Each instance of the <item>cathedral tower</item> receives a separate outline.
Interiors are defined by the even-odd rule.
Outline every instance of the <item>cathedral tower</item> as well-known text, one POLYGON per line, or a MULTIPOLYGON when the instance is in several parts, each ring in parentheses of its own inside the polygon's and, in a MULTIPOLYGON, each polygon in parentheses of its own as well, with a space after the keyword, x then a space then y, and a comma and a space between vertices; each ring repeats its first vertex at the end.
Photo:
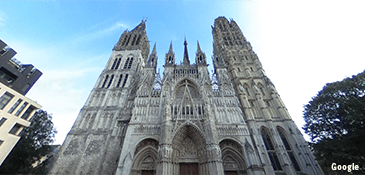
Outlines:
POLYGON ((126 30, 121 36, 114 48, 110 58, 60 150, 50 174, 104 174, 127 175, 225 175, 303 174, 322 174, 305 141, 289 115, 275 88, 264 72, 260 62, 235 22, 219 16, 213 25, 214 53, 213 59, 214 74, 210 77, 206 57, 197 41, 194 65, 190 63, 188 52, 188 43, 186 37, 183 44, 185 54, 178 56, 184 61, 180 64, 175 63, 175 54, 171 43, 166 54, 162 80, 156 70, 158 57, 155 43, 150 56, 148 39, 146 35, 146 21, 142 21, 138 26, 131 31, 126 30))

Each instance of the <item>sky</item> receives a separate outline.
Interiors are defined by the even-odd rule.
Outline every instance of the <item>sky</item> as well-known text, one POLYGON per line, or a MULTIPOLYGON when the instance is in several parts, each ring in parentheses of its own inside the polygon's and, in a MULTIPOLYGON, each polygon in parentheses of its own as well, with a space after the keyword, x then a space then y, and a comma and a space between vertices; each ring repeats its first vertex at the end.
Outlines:
POLYGON ((32 64, 44 73, 26 96, 42 105, 42 109, 52 114, 54 123, 58 131, 55 144, 62 144, 106 64, 119 37, 126 29, 131 30, 140 23, 142 19, 147 19, 147 35, 150 41, 150 50, 157 42, 158 67, 163 71, 164 58, 172 41, 177 62, 182 61, 184 36, 187 38, 190 60, 193 64, 198 40, 202 50, 207 55, 209 67, 211 70, 212 43, 213 39, 211 26, 216 18, 220 16, 235 20, 258 56, 267 75, 274 84, 295 123, 301 128, 304 124, 303 115, 303 107, 328 83, 339 81, 365 70, 365 26, 364 22, 365 12, 365 1, 310 1, 269 1, 231 0, 149 1, 14 1, 0 0, 0 38, 18 53, 15 58, 25 64, 32 64))

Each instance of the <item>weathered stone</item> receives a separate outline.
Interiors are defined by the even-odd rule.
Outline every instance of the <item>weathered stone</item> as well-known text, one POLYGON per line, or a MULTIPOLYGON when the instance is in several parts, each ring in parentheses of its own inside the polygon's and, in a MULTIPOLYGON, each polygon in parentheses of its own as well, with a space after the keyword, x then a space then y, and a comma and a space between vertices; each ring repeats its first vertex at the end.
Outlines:
POLYGON ((201 50, 199 44, 196 54, 196 64, 191 65, 187 53, 187 41, 184 42, 184 63, 175 64, 175 56, 171 44, 165 59, 163 79, 156 72, 157 62, 156 45, 148 59, 149 44, 146 34, 144 21, 131 31, 124 32, 117 43, 107 64, 79 115, 59 154, 50 174, 100 174, 137 175, 152 173, 162 175, 177 175, 183 171, 199 172, 200 175, 246 174, 253 175, 276 174, 280 173, 291 174, 303 173, 317 175, 322 173, 307 146, 294 149, 293 145, 302 145, 305 141, 301 134, 293 134, 292 130, 297 128, 272 84, 264 72, 261 64, 237 25, 233 20, 229 21, 223 17, 218 17, 213 27, 214 49, 214 73, 211 81, 209 74, 205 55, 201 50), (284 149, 283 144, 287 144, 291 147, 284 149), (294 155, 293 159, 287 156, 294 155))

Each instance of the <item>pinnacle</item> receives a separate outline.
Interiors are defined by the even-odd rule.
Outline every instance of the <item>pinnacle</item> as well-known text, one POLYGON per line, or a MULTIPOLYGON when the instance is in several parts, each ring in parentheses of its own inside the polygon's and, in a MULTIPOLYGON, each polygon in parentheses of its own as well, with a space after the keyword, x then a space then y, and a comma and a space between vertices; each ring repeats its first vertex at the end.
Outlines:
POLYGON ((201 52, 201 47, 200 49, 199 41, 197 41, 198 52, 201 52))
POLYGON ((173 52, 172 41, 170 43, 169 53, 172 53, 173 52))
POLYGON ((152 54, 156 54, 156 41, 153 48, 152 54))

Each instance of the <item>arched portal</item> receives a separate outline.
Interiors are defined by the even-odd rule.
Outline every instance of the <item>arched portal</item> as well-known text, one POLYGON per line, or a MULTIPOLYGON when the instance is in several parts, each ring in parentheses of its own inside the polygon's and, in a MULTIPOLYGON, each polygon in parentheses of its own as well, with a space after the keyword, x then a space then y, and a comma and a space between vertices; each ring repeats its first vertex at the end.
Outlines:
POLYGON ((156 174, 156 164, 158 155, 157 153, 158 143, 156 140, 152 139, 145 139, 140 142, 137 146, 135 151, 134 156, 131 173, 130 175, 152 175, 156 174))
POLYGON ((246 166, 245 162, 243 158, 243 148, 240 144, 233 140, 227 139, 220 141, 220 146, 222 153, 223 166, 225 174, 226 175, 246 175, 246 166))
POLYGON ((179 128, 179 129, 174 136, 172 142, 172 147, 173 151, 172 155, 173 169, 173 173, 176 175, 182 175, 180 174, 189 175, 202 175, 208 174, 206 164, 207 160, 206 149, 206 141, 204 136, 198 127, 191 123, 187 123, 179 128))

